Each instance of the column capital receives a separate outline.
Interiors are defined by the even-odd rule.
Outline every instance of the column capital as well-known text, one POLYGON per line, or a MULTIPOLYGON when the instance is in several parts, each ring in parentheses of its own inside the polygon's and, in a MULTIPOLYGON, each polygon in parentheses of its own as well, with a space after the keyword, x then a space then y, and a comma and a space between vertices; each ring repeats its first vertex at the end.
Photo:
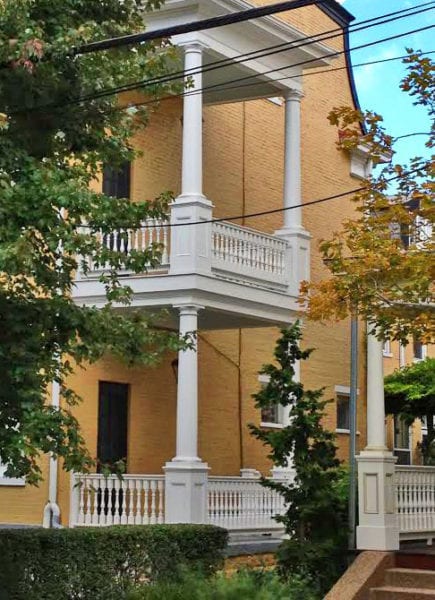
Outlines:
POLYGON ((200 41, 196 40, 186 40, 177 43, 177 46, 182 48, 185 54, 188 53, 202 53, 208 46, 204 43, 200 41))
POLYGON ((304 97, 304 93, 300 90, 294 89, 290 89, 285 92, 284 97, 284 101, 287 102, 292 101, 301 102, 301 101, 304 97))
POLYGON ((174 308, 179 310, 180 315, 197 315, 197 313, 201 310, 205 308, 203 305, 199 305, 192 303, 188 303, 190 304, 185 304, 173 305, 174 308))

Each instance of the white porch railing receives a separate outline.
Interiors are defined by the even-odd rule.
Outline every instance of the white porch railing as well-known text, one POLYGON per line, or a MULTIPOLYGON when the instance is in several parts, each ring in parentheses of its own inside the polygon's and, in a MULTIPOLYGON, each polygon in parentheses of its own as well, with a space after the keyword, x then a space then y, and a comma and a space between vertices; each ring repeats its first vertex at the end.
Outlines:
POLYGON ((239 275, 245 278, 252 278, 253 283, 260 281, 286 286, 289 282, 288 269, 289 262, 287 242, 277 237, 244 227, 239 226, 226 222, 214 222, 212 226, 212 268, 234 275, 239 275))
POLYGON ((102 526, 122 524, 132 524, 137 525, 159 523, 164 523, 164 475, 123 475, 122 480, 115 475, 105 476, 101 474, 73 474, 72 479, 72 496, 70 526, 102 526))
POLYGON ((238 477, 209 477, 208 484, 208 503, 209 523, 232 530, 249 529, 270 529, 275 528, 279 529, 283 528, 273 517, 278 514, 283 514, 285 508, 282 496, 272 489, 264 487, 257 479, 250 479, 238 477))
MULTIPOLYGON (((169 222, 157 219, 147 219, 139 229, 124 229, 116 230, 109 234, 99 231, 94 234, 102 245, 109 250, 116 250, 127 255, 133 250, 140 251, 144 251, 153 244, 161 244, 162 252, 160 263, 157 267, 149 267, 150 271, 165 269, 169 268, 169 249, 170 233, 169 222)), ((89 257, 87 261, 90 276, 94 273, 100 273, 106 269, 104 265, 95 265, 89 257)), ((78 276, 83 276, 80 272, 78 276)))
POLYGON ((398 515, 400 535, 400 539, 412 539, 425 538, 430 539, 435 536, 435 467, 421 466, 396 466, 395 471, 396 501, 396 510, 398 515))

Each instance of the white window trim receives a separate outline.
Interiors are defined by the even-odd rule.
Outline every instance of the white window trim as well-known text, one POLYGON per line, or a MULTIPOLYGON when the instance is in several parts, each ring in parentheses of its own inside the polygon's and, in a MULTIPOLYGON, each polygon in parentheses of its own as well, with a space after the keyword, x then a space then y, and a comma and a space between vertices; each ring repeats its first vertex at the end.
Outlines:
POLYGON ((21 486, 19 487, 25 486, 25 478, 6 477, 5 478, 4 473, 6 469, 6 465, 4 465, 0 463, 0 486, 21 486))
MULTIPOLYGON (((350 431, 349 429, 337 428, 336 427, 335 432, 339 434, 343 434, 350 435, 350 431)), ((356 435, 360 435, 360 432, 358 431, 357 430, 356 435)))
POLYGON ((419 358, 414 356, 413 358, 413 362, 416 363, 421 362, 425 360, 427 356, 427 346, 428 345, 424 344, 422 346, 422 358, 419 358))
MULTIPOLYGON (((349 386, 337 385, 336 385, 334 389, 335 393, 338 394, 349 395, 350 397, 351 390, 349 386)), ((358 387, 357 390, 357 395, 359 395, 360 391, 358 387)))
MULTIPOLYGON (((260 427, 272 429, 284 429, 283 416, 283 407, 280 405, 278 405, 278 414, 279 422, 274 423, 261 421, 260 423, 260 427)), ((263 374, 258 375, 258 380, 261 385, 268 384, 270 380, 270 376, 263 374)))
POLYGON ((383 356, 386 357, 393 357, 393 354, 391 350, 391 341, 386 339, 383 345, 383 356))

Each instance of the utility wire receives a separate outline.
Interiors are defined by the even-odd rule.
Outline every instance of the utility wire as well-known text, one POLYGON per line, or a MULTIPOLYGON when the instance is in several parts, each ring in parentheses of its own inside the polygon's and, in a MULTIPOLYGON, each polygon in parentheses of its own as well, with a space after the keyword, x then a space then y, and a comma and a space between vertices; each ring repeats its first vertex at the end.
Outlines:
MULTIPOLYGON (((195 68, 182 70, 149 80, 141 80, 103 90, 95 94, 90 94, 88 97, 84 96, 77 100, 95 99, 123 91, 131 91, 143 86, 154 85, 162 81, 165 82, 197 74, 201 74, 221 68, 239 63, 243 63, 274 54, 329 40, 337 37, 341 37, 342 33, 342 28, 336 28, 310 36, 306 36, 296 42, 286 42, 241 54, 235 56, 231 58, 214 61, 200 68, 195 68)), ((352 32, 359 31, 372 27, 389 23, 396 20, 413 16, 434 9, 435 2, 433 1, 414 7, 388 13, 352 24, 352 32), (374 21, 380 21, 378 24, 374 21)), ((330 57, 328 55, 318 57, 318 59, 330 57)))
MULTIPOLYGON (((61 108, 65 106, 93 100, 120 93, 167 83, 200 73, 205 73, 236 64, 243 63, 286 51, 289 51, 338 37, 342 36, 342 28, 337 28, 311 36, 307 36, 297 43, 287 42, 235 56, 231 58, 212 62, 198 69, 180 70, 170 74, 146 80, 141 80, 120 86, 105 89, 98 92, 75 98, 62 104, 48 103, 28 109, 24 109, 10 112, 11 116, 18 113, 51 108, 61 108)), ((396 20, 413 16, 434 9, 435 2, 434 1, 411 8, 404 9, 362 21, 353 25, 352 32, 361 31, 368 28, 389 23, 396 20)), ((288 66, 293 68, 316 62, 321 59, 335 58, 346 51, 337 51, 288 66)), ((218 84, 222 86, 259 76, 256 74, 239 79, 218 84)), ((282 70, 285 66, 259 74, 263 75, 282 70)), ((355 50, 366 46, 362 45, 349 50, 355 50)), ((193 90, 198 92, 201 90, 193 90)))
MULTIPOLYGON (((323 203, 363 191, 367 191, 367 186, 362 186, 350 190, 325 197, 289 206, 252 213, 210 219, 206 220, 178 223, 172 223, 156 224, 155 227, 164 228, 182 227, 215 223, 220 222, 241 220, 285 212, 287 211, 323 203)), ((401 178, 404 175, 398 175, 385 179, 386 184, 401 178)), ((96 230, 100 228, 84 224, 78 226, 79 228, 92 229, 96 230)), ((412 174, 420 171, 422 169, 417 168, 407 171, 407 174, 412 174)))
POLYGON ((289 0, 261 7, 257 7, 211 18, 163 28, 149 32, 144 32, 98 41, 83 45, 78 48, 73 50, 73 54, 84 54, 129 45, 140 43, 187 33, 207 30, 276 14, 311 5, 319 5, 328 3, 328 0, 289 0))

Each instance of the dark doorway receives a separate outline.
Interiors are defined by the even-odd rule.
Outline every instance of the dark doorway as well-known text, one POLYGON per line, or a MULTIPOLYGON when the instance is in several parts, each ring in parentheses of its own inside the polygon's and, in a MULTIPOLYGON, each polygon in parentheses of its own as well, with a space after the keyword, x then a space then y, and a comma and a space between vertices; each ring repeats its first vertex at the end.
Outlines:
POLYGON ((111 465, 121 460, 127 460, 127 439, 128 407, 129 385, 121 383, 99 381, 99 388, 98 438, 97 451, 98 464, 111 465))

